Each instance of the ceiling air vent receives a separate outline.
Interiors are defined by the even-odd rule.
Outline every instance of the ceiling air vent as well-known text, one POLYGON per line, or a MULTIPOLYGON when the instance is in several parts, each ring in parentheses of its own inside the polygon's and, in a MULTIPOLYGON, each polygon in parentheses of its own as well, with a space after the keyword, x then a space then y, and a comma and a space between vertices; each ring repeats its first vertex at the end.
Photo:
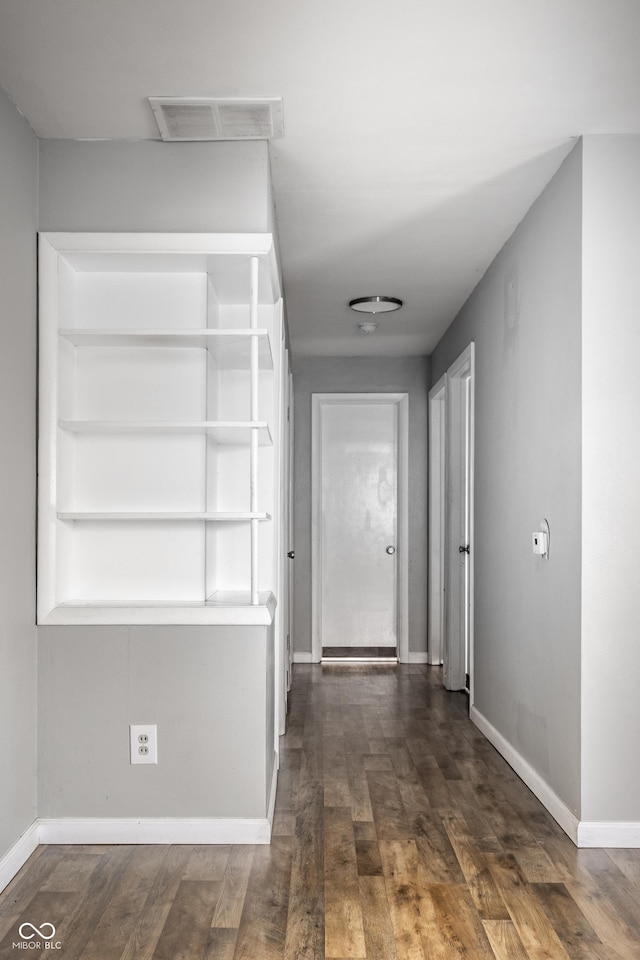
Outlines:
POLYGON ((171 98, 149 97, 149 102, 153 110, 161 137, 166 141, 196 141, 277 139, 283 137, 283 114, 281 98, 245 99, 193 98, 171 98))

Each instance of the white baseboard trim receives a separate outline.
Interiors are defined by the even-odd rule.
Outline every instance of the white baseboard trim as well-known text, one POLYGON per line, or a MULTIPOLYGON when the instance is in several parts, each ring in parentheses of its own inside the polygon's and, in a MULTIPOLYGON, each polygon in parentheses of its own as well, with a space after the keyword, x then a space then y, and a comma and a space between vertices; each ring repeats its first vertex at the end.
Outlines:
POLYGON ((278 775, 277 755, 274 750, 266 816, 261 818, 38 818, 0 859, 0 892, 6 887, 40 844, 270 844, 274 816, 278 775))
POLYGON ((293 659, 293 663, 313 663, 313 656, 311 652, 303 651, 298 652, 294 652, 293 659))
POLYGON ((428 653, 424 651, 415 652, 409 651, 408 658, 405 662, 412 664, 428 664, 428 653))
POLYGON ((470 719, 487 738, 545 807, 551 815, 575 844, 580 847, 579 834, 580 823, 578 819, 537 772, 478 710, 474 705, 470 707, 470 719))
POLYGON ((0 893, 9 884, 40 844, 270 844, 277 788, 277 771, 275 751, 267 814, 266 818, 46 818, 36 820, 0 859, 0 893))
POLYGON ((578 828, 578 847, 627 848, 640 848, 640 822, 604 821, 580 821, 578 828))
POLYGON ((273 759, 273 764, 272 775, 268 799, 267 810, 267 819, 269 826, 269 842, 274 818, 277 788, 279 759, 277 754, 274 750, 273 759))
POLYGON ((49 844, 256 844, 266 844, 270 843, 271 823, 266 818, 52 818, 39 820, 39 842, 49 844))
POLYGON ((37 819, 31 825, 0 859, 0 893, 16 875, 24 864, 39 845, 39 825, 37 819))

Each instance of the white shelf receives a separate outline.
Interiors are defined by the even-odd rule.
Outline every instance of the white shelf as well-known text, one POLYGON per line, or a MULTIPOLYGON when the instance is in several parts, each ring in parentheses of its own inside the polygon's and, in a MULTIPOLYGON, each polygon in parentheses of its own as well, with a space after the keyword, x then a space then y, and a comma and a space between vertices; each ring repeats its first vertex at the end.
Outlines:
POLYGON ((282 336, 283 310, 273 239, 270 234, 41 234, 39 238, 39 487, 38 622, 51 624, 272 623, 275 598, 269 593, 278 581, 278 523, 280 500, 277 479, 280 467, 282 336))
POLYGON ((205 273, 213 279, 218 298, 225 303, 246 303, 246 275, 249 258, 259 257, 260 267, 259 302, 271 305, 281 298, 278 268, 272 234, 266 233, 191 233, 185 234, 149 233, 52 233, 43 235, 71 268, 78 273, 159 273, 170 274, 205 273))
POLYGON ((170 511, 154 512, 76 511, 60 511, 56 514, 59 520, 86 521, 197 521, 220 522, 244 522, 254 520, 265 521, 271 519, 271 515, 265 512, 176 512, 170 511))
POLYGON ((250 329, 131 329, 64 328, 59 331, 59 335, 78 347, 115 347, 148 348, 152 347, 208 349, 214 356, 219 367, 223 369, 248 369, 252 339, 257 337, 259 362, 262 369, 273 369, 273 360, 268 331, 264 328, 250 329))
POLYGON ((160 601, 152 605, 99 600, 94 601, 75 599, 60 603, 41 621, 46 624, 127 624, 150 625, 158 624, 255 625, 271 625, 277 604, 273 593, 266 591, 259 592, 259 604, 248 603, 249 593, 244 591, 229 591, 224 593, 220 592, 221 600, 215 593, 206 601, 160 601))
POLYGON ((250 440, 250 430, 259 429, 259 446, 270 446, 273 442, 267 421, 146 421, 112 420, 59 420, 58 425, 60 429, 73 433, 94 434, 154 434, 207 435, 213 438, 217 444, 240 446, 248 444, 250 440))

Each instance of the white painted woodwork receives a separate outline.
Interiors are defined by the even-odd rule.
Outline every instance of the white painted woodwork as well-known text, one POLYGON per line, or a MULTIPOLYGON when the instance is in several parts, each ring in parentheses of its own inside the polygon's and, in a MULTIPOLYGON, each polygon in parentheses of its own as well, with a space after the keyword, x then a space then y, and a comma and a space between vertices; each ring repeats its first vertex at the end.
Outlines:
POLYGON ((281 385, 275 413, 278 441, 276 446, 277 454, 274 465, 280 524, 274 530, 273 561, 276 568, 279 587, 278 604, 274 620, 275 653, 274 662, 274 697, 275 711, 273 732, 274 736, 274 750, 279 764, 281 736, 285 732, 287 711, 288 686, 287 653, 287 638, 289 634, 289 603, 287 574, 288 526, 289 522, 288 507, 290 493, 289 476, 286 468, 288 451, 289 357, 286 345, 286 333, 283 323, 279 348, 275 352, 275 359, 281 385))
POLYGON ((287 689, 291 689, 292 677, 292 668, 294 660, 294 575, 295 547, 294 524, 294 443, 294 399, 293 376, 288 366, 288 398, 287 402, 288 414, 287 432, 288 436, 286 473, 287 477, 286 504, 287 555, 291 552, 292 556, 287 556, 285 577, 287 586, 288 609, 287 668, 287 689))
POLYGON ((398 408, 394 402, 358 402, 354 400, 323 404, 319 426, 320 472, 320 496, 319 511, 321 556, 320 561, 320 620, 321 646, 372 646, 397 648, 398 469, 398 408))
POLYGON ((445 484, 446 428, 446 375, 445 373, 429 392, 429 483, 428 506, 429 521, 428 610, 428 663, 442 665, 445 627, 445 511, 446 488, 445 484))
POLYGON ((473 624, 473 410, 474 346, 472 342, 447 371, 446 390, 446 506, 445 584, 446 608, 443 681, 447 690, 465 689, 467 672, 473 682, 472 658, 473 624), (460 548, 469 546, 469 553, 460 552, 460 548))
MULTIPOLYGON (((258 422, 259 410, 259 384, 258 343, 255 336, 251 338, 250 353, 250 416, 253 423, 258 422)), ((256 605, 259 601, 259 525, 253 516, 251 522, 251 603, 256 605)), ((250 509, 254 514, 258 509, 258 428, 252 427, 250 433, 250 509)), ((250 290, 249 295, 250 317, 250 330, 255 331, 258 326, 258 273, 259 261, 255 256, 250 258, 250 290)))
POLYGON ((177 330, 107 330, 101 329, 83 330, 72 328, 60 329, 60 336, 70 341, 74 346, 153 347, 188 347, 199 348, 206 347, 215 358, 217 365, 224 368, 235 369, 248 362, 252 342, 257 338, 261 370, 272 368, 273 364, 268 333, 266 328, 229 330, 211 329, 177 330))
POLYGON ((5 887, 9 884, 37 848, 39 844, 39 822, 35 820, 28 828, 11 846, 0 858, 0 893, 4 891, 5 887))
POLYGON ((158 434, 205 434, 213 438, 217 444, 244 446, 247 442, 247 431, 257 429, 259 445, 270 445, 272 440, 267 421, 244 422, 220 421, 164 421, 142 420, 138 421, 114 420, 103 421, 89 420, 60 420, 58 424, 61 429, 76 433, 89 433, 158 434))
POLYGON ((269 591, 261 591, 258 605, 250 604, 250 591, 221 590, 215 592, 203 601, 155 601, 151 604, 140 602, 123 603, 108 601, 92 604, 82 601, 69 601, 59 604, 47 617, 46 623, 50 625, 81 624, 89 625, 106 624, 149 625, 181 625, 187 623, 193 625, 270 625, 273 621, 277 604, 274 594, 269 591))
POLYGON ((65 520, 144 520, 161 521, 184 520, 204 520, 231 523, 241 521, 259 521, 272 519, 269 513, 254 513, 250 511, 242 513, 225 513, 205 512, 197 513, 164 511, 160 512, 113 512, 57 512, 58 519, 65 520))
POLYGON ((242 622, 240 610, 249 602, 271 616, 268 600, 278 583, 271 518, 279 523, 273 443, 280 440, 275 425, 281 388, 278 357, 272 354, 272 342, 280 349, 282 325, 279 284, 272 239, 269 234, 43 234, 40 245, 40 526, 38 622, 84 622, 99 623, 164 622, 154 611, 170 611, 170 622, 242 622), (232 597, 223 603, 210 597, 232 597))

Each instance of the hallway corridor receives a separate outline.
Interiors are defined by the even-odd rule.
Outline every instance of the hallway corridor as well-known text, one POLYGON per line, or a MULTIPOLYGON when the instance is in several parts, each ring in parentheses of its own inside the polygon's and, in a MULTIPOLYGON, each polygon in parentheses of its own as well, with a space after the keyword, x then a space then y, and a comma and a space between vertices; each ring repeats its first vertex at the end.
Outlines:
MULTIPOLYGON (((271 846, 195 846, 41 847, 0 898, 0 958, 20 955, 12 947, 20 922, 56 923, 60 960, 328 960, 624 960, 640 958, 640 850, 578 850, 467 718, 465 696, 444 692, 439 668, 420 666, 296 665, 271 846)), ((54 954, 29 950, 30 957, 54 954)))

